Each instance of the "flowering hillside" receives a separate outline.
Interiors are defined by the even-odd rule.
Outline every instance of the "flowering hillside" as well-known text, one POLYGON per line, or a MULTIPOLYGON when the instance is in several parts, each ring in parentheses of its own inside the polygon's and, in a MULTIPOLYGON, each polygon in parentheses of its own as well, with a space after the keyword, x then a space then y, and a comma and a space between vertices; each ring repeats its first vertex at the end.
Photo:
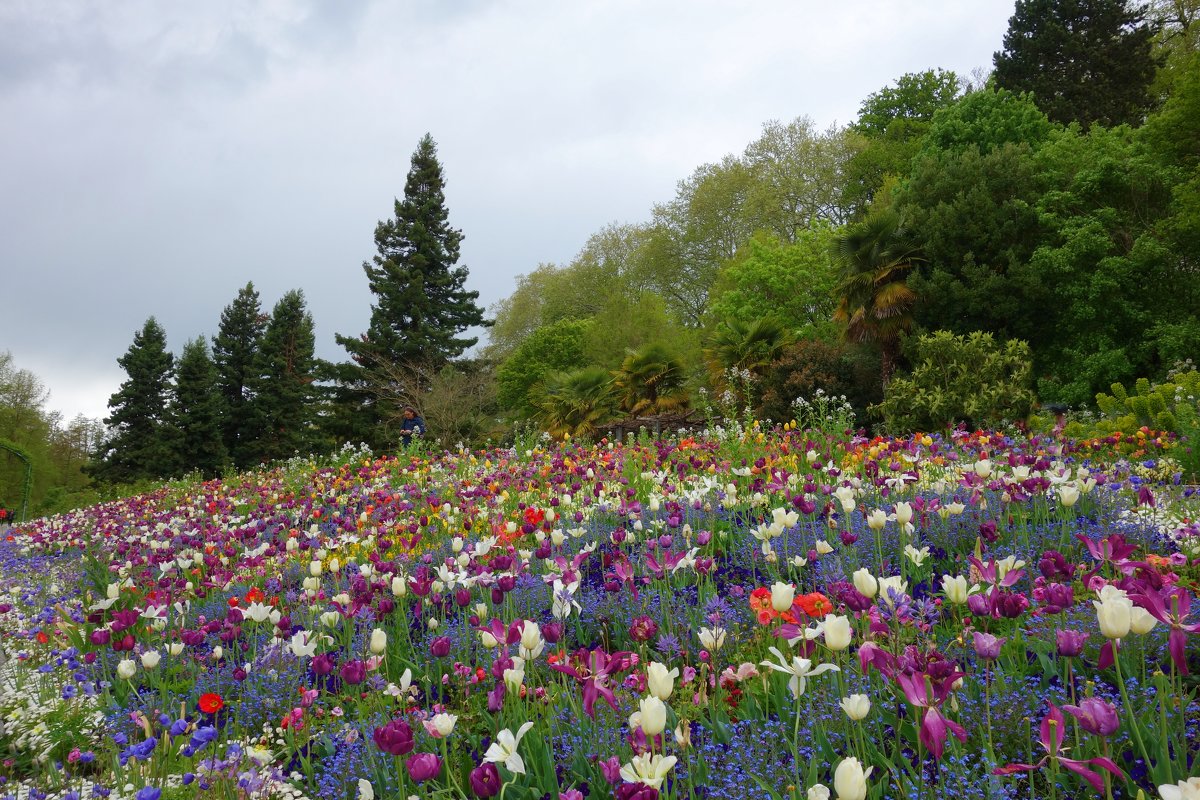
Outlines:
POLYGON ((1200 657, 1198 496, 1182 485, 1152 437, 1079 441, 982 433, 866 441, 786 428, 719 430, 691 438, 615 443, 542 442, 528 449, 377 458, 352 452, 330 467, 296 462, 236 479, 172 488, 13 528, 0 548, 7 594, 0 599, 0 797, 399 798, 905 798, 1194 797, 1200 790, 1200 707, 1195 700, 1200 657))

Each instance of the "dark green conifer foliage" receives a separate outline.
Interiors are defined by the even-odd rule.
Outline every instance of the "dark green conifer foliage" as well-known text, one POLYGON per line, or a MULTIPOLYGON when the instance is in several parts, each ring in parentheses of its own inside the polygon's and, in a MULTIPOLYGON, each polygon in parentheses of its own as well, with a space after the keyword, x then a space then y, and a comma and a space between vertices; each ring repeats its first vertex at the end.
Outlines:
POLYGON ((314 325, 301 290, 291 290, 275 306, 264 334, 258 355, 252 387, 251 415, 264 432, 258 441, 258 460, 268 461, 288 458, 298 453, 308 455, 314 444, 315 402, 314 373, 316 366, 314 325))
POLYGON ((128 482, 140 479, 169 476, 178 466, 174 458, 173 431, 168 419, 169 402, 172 395, 173 355, 167 350, 165 332, 154 317, 150 317, 141 330, 136 333, 129 349, 117 362, 129 376, 107 403, 112 412, 104 421, 111 433, 100 449, 92 473, 99 479, 114 482, 128 482))
POLYGON ((200 337, 185 344, 177 365, 176 389, 171 411, 172 422, 176 430, 174 438, 178 462, 184 471, 199 470, 205 478, 219 477, 229 457, 221 433, 223 410, 222 396, 217 390, 217 371, 210 357, 206 340, 200 337))
POLYGON ((374 235, 378 253, 363 265, 374 300, 368 331, 359 337, 337 335, 337 340, 350 354, 354 363, 341 366, 337 374, 342 387, 339 400, 343 416, 350 415, 357 424, 342 426, 374 445, 387 444, 380 426, 386 415, 378 406, 379 393, 372 390, 386 381, 383 372, 417 365, 435 370, 476 344, 477 338, 462 335, 471 327, 486 325, 482 308, 477 304, 478 292, 465 290, 468 268, 457 265, 462 233, 449 225, 444 193, 445 182, 433 139, 426 133, 412 157, 403 198, 395 200, 394 219, 379 222, 374 235))
POLYGON ((1051 120, 1065 124, 1076 121, 1086 130, 1092 125, 1140 124, 1153 103, 1150 88, 1157 67, 1152 52, 1154 33, 1146 21, 1146 5, 1132 6, 1124 0, 1018 0, 1003 43, 1005 48, 994 56, 996 86, 1018 93, 1029 92, 1051 120))
POLYGON ((223 413, 221 423, 221 434, 224 445, 235 466, 243 469, 257 462, 258 440, 262 434, 262 428, 250 412, 251 391, 250 384, 254 376, 255 363, 267 320, 262 311, 258 293, 249 282, 222 312, 218 333, 213 339, 213 359, 217 373, 217 389, 223 401, 223 413))

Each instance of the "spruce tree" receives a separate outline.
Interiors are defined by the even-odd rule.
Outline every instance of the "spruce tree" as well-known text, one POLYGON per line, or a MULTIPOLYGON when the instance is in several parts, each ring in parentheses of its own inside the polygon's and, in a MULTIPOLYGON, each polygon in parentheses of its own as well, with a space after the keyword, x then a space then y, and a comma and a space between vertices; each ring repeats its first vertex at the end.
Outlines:
POLYGON ((307 310, 303 293, 300 289, 287 292, 275 306, 265 332, 255 365, 251 414, 263 431, 258 443, 258 458, 268 461, 286 458, 298 453, 308 454, 315 444, 316 393, 314 383, 316 360, 314 354, 315 340, 313 319, 307 310))
POLYGON ((217 335, 213 337, 213 359, 217 373, 217 390, 222 400, 221 436, 225 447, 234 464, 243 469, 257 462, 258 440, 262 434, 261 425, 250 412, 251 388, 257 358, 267 320, 261 309, 259 294, 249 282, 222 312, 217 335))
POLYGON ((1146 20, 1147 6, 1131 6, 1124 0, 1017 0, 1003 43, 1005 49, 994 56, 996 86, 1018 93, 1028 92, 1051 120, 1066 124, 1077 120, 1085 130, 1094 123, 1108 127, 1124 123, 1139 125, 1152 104, 1150 85, 1155 76, 1156 62, 1152 52, 1154 33, 1146 20))
POLYGON ((176 430, 174 441, 178 462, 183 470, 199 470, 205 478, 218 477, 229 458, 221 434, 223 403, 217 389, 217 372, 209 353, 206 340, 200 337, 185 344, 177 365, 176 389, 170 417, 176 430))
POLYGON ((403 199, 395 200, 393 220, 379 222, 374 235, 378 254, 362 265, 374 298, 368 331, 359 337, 337 335, 337 340, 350 354, 354 363, 342 365, 338 373, 343 411, 349 406, 365 440, 378 445, 383 439, 378 427, 384 416, 377 404, 375 388, 386 382, 385 371, 415 365, 437 369, 475 344, 478 338, 463 335, 470 327, 486 325, 482 308, 477 304, 478 292, 465 290, 468 268, 458 265, 462 233, 449 225, 444 193, 445 182, 433 139, 426 133, 412 156, 403 199))
POLYGON ((91 471, 98 478, 113 482, 127 482, 139 479, 166 477, 176 470, 173 428, 169 425, 168 410, 172 393, 173 356, 166 348, 166 334, 154 317, 150 317, 141 330, 136 333, 129 349, 117 362, 129 376, 107 403, 112 412, 104 421, 111 433, 97 454, 97 461, 91 471))

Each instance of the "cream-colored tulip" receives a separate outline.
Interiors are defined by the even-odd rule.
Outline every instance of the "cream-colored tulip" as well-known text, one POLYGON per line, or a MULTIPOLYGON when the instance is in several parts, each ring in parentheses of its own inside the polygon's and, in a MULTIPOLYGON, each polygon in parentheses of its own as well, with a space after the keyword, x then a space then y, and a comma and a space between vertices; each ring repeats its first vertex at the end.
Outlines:
POLYGON ((859 721, 865 718, 868 714, 871 707, 871 703, 867 695, 863 694, 854 694, 847 697, 843 698, 840 704, 843 710, 852 721, 859 721))
POLYGON ((639 700, 640 727, 647 737, 652 737, 662 733, 665 728, 667 717, 667 707, 659 697, 651 696, 639 700))
POLYGON ((1103 600, 1093 601, 1102 634, 1110 639, 1119 639, 1128 635, 1131 629, 1133 608, 1132 601, 1125 597, 1113 595, 1103 600))
POLYGON ((679 675, 678 667, 668 670, 666 666, 659 662, 651 662, 647 669, 647 680, 649 693, 663 701, 668 700, 673 692, 674 681, 679 675))
POLYGON ((827 615, 822 622, 825 643, 827 647, 836 652, 844 650, 851 645, 853 630, 848 616, 840 615, 827 615))
POLYGON ((795 587, 790 584, 779 582, 775 582, 771 587, 771 600, 772 608, 777 612, 782 614, 790 609, 793 605, 795 594, 795 587))
POLYGON ((853 583, 857 591, 869 599, 874 598, 878 591, 878 581, 871 574, 867 568, 860 568, 853 573, 852 578, 853 583))
POLYGON ((1138 635, 1144 635, 1150 632, 1159 621, 1144 608, 1140 607, 1133 607, 1131 614, 1131 632, 1138 635))
POLYGON ((837 800, 865 800, 868 788, 867 781, 874 767, 867 768, 865 772, 857 758, 851 757, 845 759, 838 764, 834 776, 834 786, 837 800))

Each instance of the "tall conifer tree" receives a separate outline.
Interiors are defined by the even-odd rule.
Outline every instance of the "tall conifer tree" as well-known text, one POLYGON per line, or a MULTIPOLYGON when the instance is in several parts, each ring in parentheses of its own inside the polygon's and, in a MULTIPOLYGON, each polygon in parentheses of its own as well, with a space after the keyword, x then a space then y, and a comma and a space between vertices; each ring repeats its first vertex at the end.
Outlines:
POLYGON ((178 462, 183 470, 197 469, 207 478, 218 477, 228 458, 228 454, 221 435, 221 426, 223 405, 221 396, 217 391, 217 371, 210 357, 206 339, 200 337, 185 344, 178 362, 175 394, 171 412, 171 419, 176 431, 174 438, 178 462))
POLYGON ((1139 125, 1153 102, 1149 89, 1155 75, 1156 62, 1152 52, 1154 33, 1146 21, 1147 7, 1120 0, 1017 0, 1003 43, 1005 49, 994 56, 996 86, 1015 92, 1031 92, 1037 105, 1052 120, 1066 125, 1077 120, 1085 130, 1094 123, 1109 127, 1124 123, 1139 125))
POLYGON ((297 453, 308 454, 314 445, 315 402, 314 371, 316 366, 314 325, 301 290, 291 290, 276 304, 264 334, 256 362, 251 415, 263 431, 259 440, 258 455, 262 460, 276 460, 289 457, 297 453))
POLYGON ((256 361, 267 321, 262 311, 259 296, 251 282, 238 291, 237 298, 223 310, 217 335, 213 337, 213 359, 217 373, 217 389, 223 401, 221 435, 225 446, 234 464, 241 469, 257 462, 258 440, 262 434, 261 426, 250 412, 251 388, 256 361))
POLYGON ((129 376, 107 403, 112 413, 104 421, 111 432, 97 456, 97 462, 91 470, 96 477, 113 482, 126 482, 144 478, 167 477, 177 468, 172 428, 168 423, 168 410, 173 390, 172 382, 174 358, 167 350, 165 332, 154 317, 150 317, 141 330, 136 333, 129 349, 117 362, 129 376))
POLYGON ((465 290, 468 268, 458 265, 462 233, 449 225, 444 193, 445 182, 433 139, 426 133, 412 157, 403 198, 395 200, 393 220, 379 222, 374 235, 378 254, 362 265, 374 298, 368 331, 359 337, 337 335, 337 341, 350 353, 354 363, 342 366, 339 377, 343 387, 341 402, 354 405, 357 421, 371 424, 358 430, 367 441, 376 445, 385 443, 379 426, 384 416, 371 389, 385 382, 382 370, 416 364, 436 369, 474 345, 478 338, 463 335, 470 327, 486 325, 482 308, 477 304, 478 292, 465 290))

